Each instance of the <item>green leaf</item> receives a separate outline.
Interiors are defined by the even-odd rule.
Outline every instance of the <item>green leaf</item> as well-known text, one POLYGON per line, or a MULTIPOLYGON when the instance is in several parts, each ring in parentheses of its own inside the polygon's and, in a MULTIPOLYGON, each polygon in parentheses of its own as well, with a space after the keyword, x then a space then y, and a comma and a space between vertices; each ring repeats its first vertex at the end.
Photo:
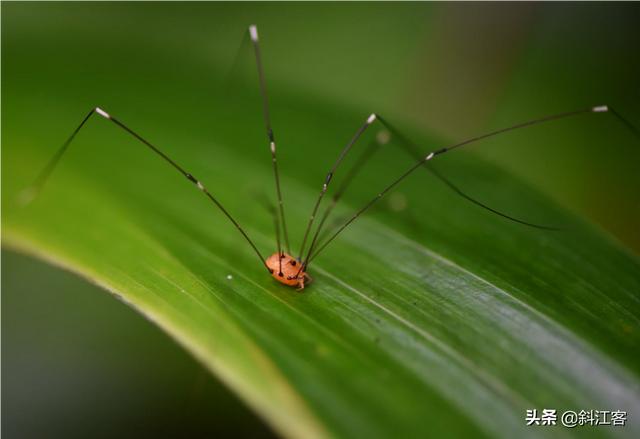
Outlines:
MULTIPOLYGON (((638 262, 599 233, 487 164, 458 157, 446 161, 449 176, 468 185, 493 187, 498 198, 518 194, 517 204, 526 212, 562 220, 565 231, 553 233, 527 229, 504 221, 455 199, 449 192, 420 176, 403 186, 410 208, 402 213, 382 212, 360 220, 310 268, 315 280, 302 294, 274 282, 236 231, 185 181, 120 132, 101 140, 95 134, 106 121, 96 118, 74 146, 72 155, 34 205, 22 209, 10 201, 44 157, 31 158, 32 149, 14 147, 27 142, 11 138, 9 160, 17 165, 5 170, 4 244, 39 256, 83 276, 115 294, 162 327, 237 392, 280 431, 291 436, 380 436, 454 432, 506 436, 535 432, 523 425, 526 408, 554 407, 559 409, 622 408, 632 413, 638 408, 638 262)), ((200 168, 203 182, 238 216, 262 249, 274 251, 269 215, 241 188, 248 179, 272 187, 269 164, 250 161, 230 144, 216 143, 205 148, 187 139, 179 149, 167 148, 183 162, 200 168)), ((317 191, 288 177, 284 179, 290 217, 302 222, 317 191)), ((311 109, 303 115, 286 114, 291 126, 305 134, 309 118, 326 116, 311 109)), ((310 159, 304 172, 319 172, 326 166, 310 159)), ((310 152, 322 147, 311 138, 310 152)))
MULTIPOLYGON (((256 200, 255 193, 273 194, 271 163, 254 100, 212 100, 196 79, 160 97, 153 92, 196 69, 187 59, 178 72, 162 72, 148 81, 106 81, 98 87, 89 79, 57 77, 59 87, 72 92, 68 99, 49 91, 46 99, 37 94, 50 87, 31 88, 16 69, 8 72, 14 86, 3 94, 3 245, 38 256, 104 287, 165 330, 238 394, 282 434, 292 437, 544 436, 579 431, 555 427, 525 427, 526 409, 589 410, 626 410, 631 420, 640 410, 640 321, 640 262, 608 236, 504 172, 461 151, 440 157, 434 164, 451 179, 488 203, 532 220, 562 225, 562 232, 541 231, 509 223, 458 198, 420 170, 397 190, 394 203, 385 203, 347 229, 310 267, 314 281, 302 294, 275 282, 232 226, 190 184, 128 136, 99 117, 89 123, 40 197, 29 207, 18 206, 16 198, 88 109, 98 103, 155 143, 202 181, 243 225, 265 254, 275 252, 271 217, 256 200), (93 95, 77 99, 77 90, 94 90, 93 95)), ((296 245, 330 163, 367 114, 356 114, 339 104, 276 90, 274 117, 279 144, 287 213, 296 245)), ((345 215, 371 197, 411 161, 392 149, 371 162, 339 213, 345 215)), ((640 435, 640 425, 632 419, 626 427, 601 427, 587 432, 600 436, 640 435)), ((426 152, 442 146, 441 142, 413 134, 426 152)), ((33 61, 13 47, 9 53, 24 67, 33 61)), ((55 56, 43 50, 37 62, 44 63, 55 56)), ((71 45, 69 57, 87 47, 71 45)))

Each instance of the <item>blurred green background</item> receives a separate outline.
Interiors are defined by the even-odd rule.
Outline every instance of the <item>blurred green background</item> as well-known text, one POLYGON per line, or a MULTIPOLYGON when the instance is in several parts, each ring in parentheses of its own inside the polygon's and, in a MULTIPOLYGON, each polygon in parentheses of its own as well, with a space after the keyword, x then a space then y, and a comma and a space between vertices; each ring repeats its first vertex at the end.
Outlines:
MULTIPOLYGON (((243 62, 231 86, 223 80, 231 68, 247 23, 259 24, 277 135, 286 138, 286 121, 277 117, 295 109, 288 97, 303 96, 311 105, 338 104, 354 115, 376 112, 449 142, 538 116, 607 102, 640 125, 640 59, 636 54, 640 41, 640 9, 637 4, 525 4, 313 3, 2 3, 2 143, 3 199, 17 183, 5 180, 8 168, 14 166, 7 144, 21 144, 34 169, 20 163, 22 177, 35 172, 55 146, 66 137, 90 107, 101 105, 168 145, 188 136, 203 142, 221 135, 232 140, 233 132, 197 109, 214 106, 222 88, 244 88, 255 101, 258 87, 249 63, 243 62)), ((233 432, 242 436, 268 437, 273 433, 169 339, 122 304, 80 280, 22 256, 3 251, 2 276, 3 432, 11 437, 66 437, 78 435, 176 437, 188 424, 190 438, 233 432)), ((636 253, 640 252, 639 142, 607 115, 590 115, 573 120, 511 134, 466 151, 496 162, 549 194, 557 201, 597 223, 636 253)), ((305 174, 304 159, 290 151, 283 172, 305 183, 317 185, 317 176, 305 174)), ((261 114, 247 114, 247 125, 262 142, 261 114)), ((350 134, 361 120, 357 118, 332 127, 350 134)), ((113 136, 112 127, 93 127, 93 136, 113 136)), ((491 195, 476 188, 464 188, 482 200, 491 195)), ((336 149, 316 153, 330 160, 336 149)), ((322 120, 314 121, 320 133, 327 128, 322 120)))

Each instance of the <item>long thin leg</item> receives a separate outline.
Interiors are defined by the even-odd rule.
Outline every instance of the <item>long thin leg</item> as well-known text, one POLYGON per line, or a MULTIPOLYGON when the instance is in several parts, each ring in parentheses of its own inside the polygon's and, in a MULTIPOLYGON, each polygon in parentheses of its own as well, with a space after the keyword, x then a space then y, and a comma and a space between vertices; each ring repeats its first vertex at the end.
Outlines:
POLYGON ((350 184, 367 162, 375 153, 379 146, 378 142, 372 141, 359 157, 354 165, 350 169, 333 196, 331 198, 330 203, 324 211, 312 239, 307 253, 307 257, 312 253, 316 245, 320 235, 320 233, 330 214, 333 210, 344 193, 348 188, 350 184))
POLYGON ((434 168, 427 163, 425 163, 425 167, 437 178, 458 195, 482 208, 511 221, 524 225, 538 229, 555 231, 562 230, 558 227, 536 224, 520 219, 499 211, 471 197, 462 191, 447 178, 434 168))
POLYGON ((263 205, 272 216, 273 217, 275 234, 276 240, 277 251, 279 256, 279 269, 278 274, 282 275, 282 260, 283 254, 281 249, 280 228, 278 211, 269 200, 266 196, 260 198, 260 200, 263 205))
MULTIPOLYGON (((320 222, 313 237, 309 250, 304 260, 308 261, 311 255, 315 249, 324 223, 353 178, 358 172, 377 150, 379 145, 375 143, 371 143, 367 149, 352 168, 339 189, 333 197, 331 203, 324 212, 320 222)), ((452 182, 437 171, 426 162, 423 167, 458 195, 479 206, 493 213, 518 223, 536 228, 550 230, 559 230, 555 227, 536 224, 516 218, 491 207, 473 198, 465 193, 452 182)), ((412 156, 419 159, 422 155, 416 145, 404 136, 388 122, 378 114, 376 119, 399 140, 403 148, 412 156)))
MULTIPOLYGON (((372 141, 358 159, 349 171, 336 192, 332 197, 330 204, 324 211, 320 221, 313 236, 309 249, 307 253, 306 259, 312 254, 321 238, 321 234, 324 224, 342 196, 358 173, 377 151, 381 143, 378 141, 372 141)), ((456 194, 478 206, 509 220, 528 226, 541 229, 552 230, 559 230, 558 228, 549 226, 536 224, 523 220, 514 217, 489 206, 474 198, 465 193, 451 181, 426 162, 423 167, 428 171, 456 194)), ((399 140, 403 149, 415 159, 419 159, 422 155, 417 146, 410 141, 384 119, 379 114, 377 118, 390 133, 399 140)))
MULTIPOLYGON (((558 230, 560 228, 532 223, 509 215, 487 205, 472 197, 465 193, 451 181, 434 168, 430 163, 424 163, 424 168, 455 193, 465 199, 481 207, 506 219, 531 227, 548 230, 558 230)), ((415 159, 419 160, 423 156, 418 146, 401 133, 385 119, 379 116, 379 120, 399 141, 404 150, 415 159)))
POLYGON ((127 132, 145 145, 152 151, 168 163, 190 181, 212 201, 215 205, 231 222, 247 241, 259 258, 262 264, 268 269, 264 258, 242 227, 238 223, 223 206, 207 189, 201 182, 161 151, 121 122, 97 106, 89 112, 72 134, 52 158, 39 175, 32 186, 26 190, 30 199, 24 201, 29 202, 39 193, 73 140, 80 130, 91 117, 93 114, 97 114, 112 122, 127 132))
MULTIPOLYGON (((331 198, 330 203, 325 209, 313 235, 306 257, 300 256, 303 261, 307 260, 315 248, 319 239, 322 229, 331 213, 344 193, 348 188, 350 184, 364 166, 375 153, 380 145, 375 141, 371 141, 348 172, 333 196, 331 198)), ((299 271, 301 271, 305 264, 301 264, 299 271)))
POLYGON ((299 257, 302 258, 303 256, 309 234, 314 222, 319 206, 338 167, 353 146, 369 126, 376 120, 376 114, 371 114, 348 143, 341 151, 336 161, 326 176, 319 195, 314 206, 307 225, 299 253, 299 257))
POLYGON ((317 256, 348 226, 393 188, 416 170, 437 156, 472 143, 510 131, 559 119, 587 113, 600 113, 609 112, 613 115, 622 123, 630 129, 633 134, 640 138, 638 130, 625 119, 620 116, 616 111, 611 110, 605 105, 601 105, 580 110, 552 115, 541 118, 535 119, 468 139, 450 146, 431 152, 419 160, 380 192, 371 200, 360 209, 334 233, 303 263, 306 271, 310 262, 317 256))
MULTIPOLYGON (((254 24, 249 27, 249 32, 254 48, 256 62, 263 107, 264 120, 272 158, 272 161, 280 219, 282 226, 285 244, 288 254, 290 250, 289 238, 286 223, 280 182, 276 156, 276 147, 273 130, 272 131, 270 116, 268 98, 266 87, 266 83, 262 64, 257 27, 254 24)), ((280 248, 280 243, 277 244, 280 248)))
POLYGON ((97 109, 92 109, 83 119, 79 125, 42 170, 32 185, 23 190, 20 196, 21 203, 25 205, 34 200, 39 194, 42 188, 66 151, 72 141, 81 129, 97 109))

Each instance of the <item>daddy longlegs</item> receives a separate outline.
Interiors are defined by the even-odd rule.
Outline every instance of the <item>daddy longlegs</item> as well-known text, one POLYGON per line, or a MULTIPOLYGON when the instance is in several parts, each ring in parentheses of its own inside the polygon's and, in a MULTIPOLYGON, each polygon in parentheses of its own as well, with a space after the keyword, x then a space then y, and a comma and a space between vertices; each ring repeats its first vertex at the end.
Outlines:
POLYGON ((369 116, 342 150, 326 175, 308 221, 297 257, 292 256, 287 228, 276 153, 276 142, 270 119, 269 104, 257 29, 253 24, 248 29, 254 52, 262 104, 262 109, 269 147, 271 153, 277 203, 277 207, 270 208, 274 217, 277 251, 265 259, 243 228, 201 181, 188 172, 162 151, 100 107, 92 108, 78 126, 45 166, 32 185, 22 192, 22 201, 27 204, 38 195, 75 137, 91 117, 96 114, 110 121, 131 135, 174 168, 199 189, 226 217, 244 238, 268 271, 278 282, 302 290, 311 279, 308 273, 309 265, 335 238, 386 194, 419 168, 424 167, 456 194, 481 207, 507 219, 531 227, 550 230, 555 228, 525 221, 501 212, 478 201, 469 196, 429 165, 431 160, 455 149, 517 129, 589 113, 610 113, 639 139, 640 131, 619 113, 607 105, 599 105, 568 112, 560 113, 534 119, 480 135, 422 155, 418 147, 376 112, 369 116), (388 140, 391 135, 417 161, 389 184, 334 231, 322 239, 321 233, 328 217, 353 179, 381 144, 388 140), (348 172, 341 185, 331 199, 313 233, 313 228, 320 206, 334 176, 344 159, 367 129, 377 121, 385 130, 377 141, 371 142, 348 172))

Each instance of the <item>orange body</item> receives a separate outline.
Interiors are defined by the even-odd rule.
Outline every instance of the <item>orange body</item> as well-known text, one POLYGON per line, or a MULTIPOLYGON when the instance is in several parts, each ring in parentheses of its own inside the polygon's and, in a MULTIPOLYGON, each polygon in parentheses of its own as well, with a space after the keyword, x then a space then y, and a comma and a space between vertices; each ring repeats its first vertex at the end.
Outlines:
POLYGON ((274 253, 265 261, 273 277, 279 282, 289 286, 297 286, 299 291, 305 288, 305 280, 312 281, 305 271, 300 271, 300 262, 291 256, 285 253, 274 253))

